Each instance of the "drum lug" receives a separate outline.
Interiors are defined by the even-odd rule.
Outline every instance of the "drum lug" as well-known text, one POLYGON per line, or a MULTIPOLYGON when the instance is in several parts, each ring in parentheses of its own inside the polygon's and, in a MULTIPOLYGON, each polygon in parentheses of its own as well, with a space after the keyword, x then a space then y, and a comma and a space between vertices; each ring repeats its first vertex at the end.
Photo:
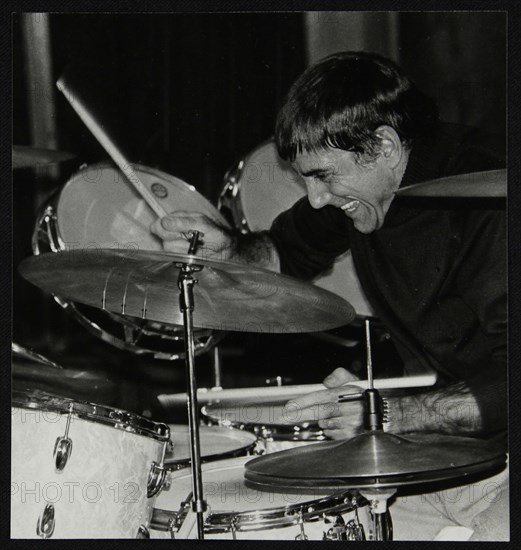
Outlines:
POLYGON ((56 440, 53 453, 53 457, 55 461, 55 469, 58 471, 62 471, 65 467, 69 458, 71 457, 73 442, 68 436, 72 414, 73 404, 71 403, 69 407, 69 413, 67 419, 66 427, 64 436, 58 437, 56 440))
POLYGON ((136 539, 150 539, 150 533, 148 529, 142 524, 141 524, 138 529, 136 536, 136 539))
POLYGON ((147 497, 150 498, 156 495, 162 488, 164 484, 166 478, 167 470, 163 464, 159 464, 154 461, 152 463, 148 478, 147 487, 147 497))
POLYGON ((70 456, 72 452, 72 441, 70 438, 62 437, 58 437, 56 440, 53 455, 55 462, 55 467, 57 471, 62 471, 65 467, 70 456))
POLYGON ((163 488, 168 471, 164 464, 165 455, 170 444, 173 448, 173 443, 169 440, 164 442, 162 450, 160 463, 153 461, 151 467, 148 478, 147 485, 147 497, 150 498, 154 496, 163 488))
POLYGON ((232 532, 232 540, 237 540, 237 535, 236 537, 237 529, 237 518, 234 516, 231 521, 230 528, 231 534, 232 532))
POLYGON ((305 533, 304 526, 304 522, 303 517, 301 509, 298 514, 298 523, 300 530, 300 534, 295 537, 295 540, 308 540, 308 536, 305 533))
POLYGON ((55 526, 55 513, 53 504, 47 503, 41 516, 38 518, 36 530, 37 535, 42 538, 50 538, 53 534, 55 526))

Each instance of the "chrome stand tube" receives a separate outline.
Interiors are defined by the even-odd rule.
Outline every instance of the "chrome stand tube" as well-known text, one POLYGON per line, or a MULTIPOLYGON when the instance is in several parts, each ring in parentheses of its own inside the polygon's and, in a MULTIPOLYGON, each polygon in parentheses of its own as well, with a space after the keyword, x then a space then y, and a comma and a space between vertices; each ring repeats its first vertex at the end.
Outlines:
MULTIPOLYGON (((204 499, 202 478, 199 425, 199 413, 195 367, 193 320, 194 300, 193 287, 197 282, 191 274, 201 269, 198 265, 180 264, 178 285, 181 291, 180 296, 180 308, 183 314, 186 371, 188 387, 187 399, 190 439, 190 449, 193 493, 194 497, 192 508, 196 514, 198 539, 204 539, 204 519, 203 514, 207 508, 207 504, 204 499)), ((194 232, 191 241, 189 253, 193 253, 197 245, 198 232, 194 232)))

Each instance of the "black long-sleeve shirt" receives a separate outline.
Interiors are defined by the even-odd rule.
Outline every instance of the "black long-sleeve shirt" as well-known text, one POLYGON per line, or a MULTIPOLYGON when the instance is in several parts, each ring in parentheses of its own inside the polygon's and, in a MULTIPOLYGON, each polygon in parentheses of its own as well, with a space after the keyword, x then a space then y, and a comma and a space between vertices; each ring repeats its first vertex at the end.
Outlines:
MULTIPOLYGON (((391 204, 382 228, 368 235, 357 232, 352 222, 340 209, 329 206, 315 210, 304 197, 274 221, 269 233, 279 252, 282 272, 309 280, 331 266, 336 256, 351 247, 355 268, 363 289, 376 314, 388 328, 406 369, 416 362, 428 365, 439 373, 441 384, 465 380, 477 400, 485 432, 493 432, 507 428, 507 373, 506 222, 504 205, 491 200, 461 199, 449 200, 398 198, 391 204)), ((434 135, 420 140, 412 146, 401 187, 436 178, 463 173, 502 168, 506 165, 503 145, 474 129, 441 123, 434 135)))

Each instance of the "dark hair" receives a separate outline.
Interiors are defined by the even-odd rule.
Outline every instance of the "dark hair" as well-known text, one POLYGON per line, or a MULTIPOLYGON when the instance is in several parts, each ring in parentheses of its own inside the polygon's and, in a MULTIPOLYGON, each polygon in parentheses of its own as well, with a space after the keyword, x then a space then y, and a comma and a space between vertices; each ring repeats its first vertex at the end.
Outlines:
POLYGON ((356 151, 361 156, 374 156, 379 149, 379 141, 373 132, 381 125, 388 125, 395 129, 405 146, 410 146, 415 138, 429 133, 438 118, 438 111, 434 101, 420 91, 408 77, 391 61, 378 55, 364 52, 341 52, 327 57, 305 71, 292 86, 278 115, 275 132, 275 138, 279 155, 284 159, 293 161, 297 155, 327 147, 356 151))

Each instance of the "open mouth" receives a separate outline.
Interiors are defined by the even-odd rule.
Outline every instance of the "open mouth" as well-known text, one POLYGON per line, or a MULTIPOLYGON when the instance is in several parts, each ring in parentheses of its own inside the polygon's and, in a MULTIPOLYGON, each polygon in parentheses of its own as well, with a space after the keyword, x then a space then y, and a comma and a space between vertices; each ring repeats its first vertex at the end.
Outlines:
POLYGON ((360 200, 353 200, 349 202, 340 207, 343 211, 349 212, 353 212, 358 208, 360 204, 360 200))

